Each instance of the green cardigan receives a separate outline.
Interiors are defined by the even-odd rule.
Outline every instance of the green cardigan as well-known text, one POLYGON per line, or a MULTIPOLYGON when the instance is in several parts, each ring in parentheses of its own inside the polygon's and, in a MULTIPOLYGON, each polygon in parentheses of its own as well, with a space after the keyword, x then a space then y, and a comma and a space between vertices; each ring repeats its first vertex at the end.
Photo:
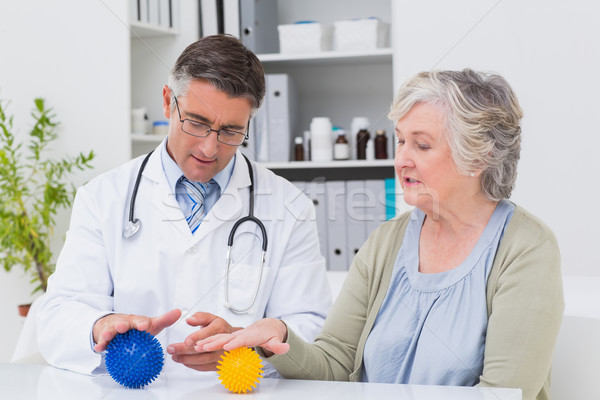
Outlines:
MULTIPOLYGON (((545 400, 550 398, 550 377, 552 356, 564 309, 559 249, 553 233, 540 220, 517 206, 502 238, 487 283, 487 298, 488 322, 483 371, 478 386, 522 388, 524 400, 534 399, 545 400)), ((285 378, 349 381, 360 381, 364 347, 388 289, 394 265, 411 213, 405 213, 385 223, 375 230, 355 257, 341 291, 329 314, 322 331, 311 345, 306 343, 289 330, 287 342, 291 345, 288 354, 270 356, 268 360, 285 378)))

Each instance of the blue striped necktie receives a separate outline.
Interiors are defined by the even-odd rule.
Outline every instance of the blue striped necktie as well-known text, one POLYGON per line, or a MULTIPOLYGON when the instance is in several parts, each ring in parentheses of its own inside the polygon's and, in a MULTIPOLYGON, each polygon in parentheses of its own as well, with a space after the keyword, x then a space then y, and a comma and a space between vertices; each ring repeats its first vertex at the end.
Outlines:
POLYGON ((188 197, 192 205, 187 211, 185 216, 188 224, 193 235, 198 228, 203 218, 205 211, 204 202, 210 182, 208 183, 193 182, 182 176, 178 182, 185 188, 188 197))

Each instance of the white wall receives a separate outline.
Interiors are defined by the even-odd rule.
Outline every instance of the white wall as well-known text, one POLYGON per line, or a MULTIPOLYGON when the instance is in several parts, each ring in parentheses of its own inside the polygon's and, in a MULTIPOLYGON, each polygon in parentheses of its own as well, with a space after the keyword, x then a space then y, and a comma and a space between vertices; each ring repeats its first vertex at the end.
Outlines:
POLYGON ((497 72, 503 75, 514 88, 524 110, 522 151, 517 184, 512 199, 545 221, 555 231, 561 250, 564 275, 600 275, 600 253, 596 250, 600 239, 600 214, 598 210, 600 159, 600 129, 597 123, 600 106, 600 46, 600 3, 584 0, 565 1, 557 0, 531 0, 526 2, 515 0, 457 0, 449 2, 432 0, 416 1, 393 1, 393 17, 394 70, 396 86, 409 77, 422 70, 470 68, 497 72))
MULTIPOLYGON (((25 138, 31 126, 29 115, 36 97, 43 97, 54 110, 60 123, 59 142, 52 151, 56 154, 72 154, 82 151, 94 150, 98 156, 93 162, 94 170, 77 174, 73 182, 78 185, 98 174, 129 159, 130 154, 129 129, 130 122, 129 51, 129 32, 125 23, 127 19, 127 3, 120 0, 109 0, 86 2, 73 0, 0 1, 0 98, 11 101, 9 111, 15 115, 14 123, 19 138, 25 138)), ((2 326, 0 333, 0 362, 9 361, 21 325, 16 316, 16 304, 32 300, 28 280, 19 270, 8 274, 0 270, 0 319, 2 326)), ((56 228, 57 250, 68 223, 69 212, 64 212, 56 228)))

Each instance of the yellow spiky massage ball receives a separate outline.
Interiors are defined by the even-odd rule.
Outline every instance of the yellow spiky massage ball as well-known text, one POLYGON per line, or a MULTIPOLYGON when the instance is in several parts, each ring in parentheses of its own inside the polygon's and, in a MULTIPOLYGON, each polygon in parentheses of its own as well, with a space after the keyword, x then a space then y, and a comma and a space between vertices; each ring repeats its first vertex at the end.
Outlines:
POLYGON ((243 347, 225 353, 221 358, 217 367, 219 379, 222 385, 231 392, 236 393, 245 393, 248 391, 252 391, 262 376, 262 364, 260 356, 251 348, 243 347))

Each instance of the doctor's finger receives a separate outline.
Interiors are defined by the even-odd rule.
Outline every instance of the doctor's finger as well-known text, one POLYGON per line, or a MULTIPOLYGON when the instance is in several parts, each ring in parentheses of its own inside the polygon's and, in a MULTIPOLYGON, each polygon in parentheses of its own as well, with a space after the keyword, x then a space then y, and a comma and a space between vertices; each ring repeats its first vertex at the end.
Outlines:
POLYGON ((101 352, 105 350, 112 339, 119 333, 123 333, 129 330, 129 324, 124 321, 118 320, 106 320, 99 324, 98 333, 94 333, 96 345, 94 347, 95 352, 101 352))
POLYGON ((182 314, 181 310, 177 309, 174 309, 162 315, 157 317, 153 317, 148 319, 148 327, 144 330, 148 330, 151 334, 155 335, 162 331, 163 329, 172 325, 179 320, 182 314))
POLYGON ((224 352, 220 350, 220 351, 205 353, 196 353, 192 355, 173 355, 173 361, 181 363, 190 368, 200 371, 215 371, 219 361, 224 352))
POLYGON ((130 329, 130 325, 124 322, 120 322, 116 324, 104 327, 100 334, 100 336, 94 348, 95 352, 101 352, 105 350, 108 346, 110 342, 117 334, 126 332, 130 329))
POLYGON ((177 355, 181 354, 183 355, 198 354, 195 350, 193 345, 189 345, 185 343, 172 343, 174 344, 169 344, 167 347, 167 353, 171 354, 172 355, 177 355))
POLYGON ((96 343, 93 349, 97 352, 101 352, 105 350, 109 343, 117 334, 126 332, 132 329, 144 330, 144 322, 148 320, 148 318, 143 316, 120 314, 110 314, 101 318, 94 324, 93 331, 94 342, 96 343))
POLYGON ((213 320, 207 325, 206 325, 201 329, 188 336, 185 343, 192 344, 198 341, 217 334, 227 333, 232 333, 242 328, 236 328, 232 327, 229 323, 222 318, 218 317, 213 320))
POLYGON ((191 326, 206 326, 212 323, 216 320, 221 318, 213 314, 205 312, 195 312, 191 317, 187 318, 186 322, 191 326))
POLYGON ((216 371, 217 371, 218 362, 215 362, 207 364, 202 364, 184 363, 185 366, 192 369, 203 372, 216 371))
POLYGON ((110 341, 115 335, 116 337, 116 331, 113 330, 113 331, 112 335, 111 332, 107 331, 102 332, 100 337, 97 341, 94 347, 94 350, 99 353, 105 351, 110 341))

